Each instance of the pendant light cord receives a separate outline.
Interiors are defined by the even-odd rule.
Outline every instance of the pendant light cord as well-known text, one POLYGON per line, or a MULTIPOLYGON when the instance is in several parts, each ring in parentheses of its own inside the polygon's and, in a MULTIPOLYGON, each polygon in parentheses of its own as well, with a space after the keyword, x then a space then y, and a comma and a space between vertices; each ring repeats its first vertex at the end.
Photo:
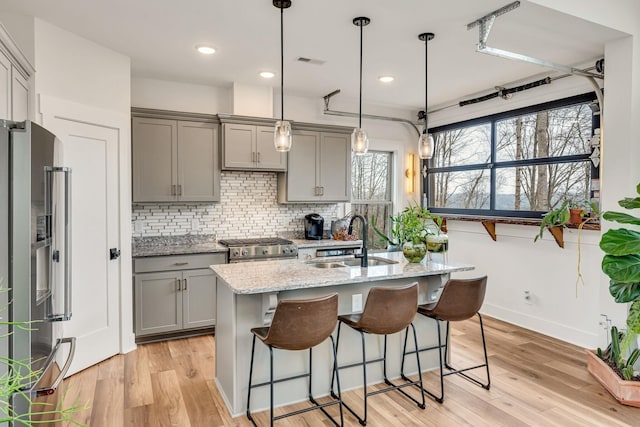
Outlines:
POLYGON ((360 88, 359 86, 360 91, 359 96, 359 124, 358 126, 360 130, 362 127, 361 123, 362 121, 362 79, 363 57, 363 27, 364 25, 361 21, 360 28, 360 69, 359 82, 360 88))
POLYGON ((284 83, 284 56, 283 51, 284 47, 283 36, 283 20, 284 8, 280 6, 281 16, 280 30, 281 40, 281 96, 281 121, 284 121, 284 103, 283 99, 284 97, 283 91, 284 83))
POLYGON ((425 101, 424 128, 423 133, 428 135, 428 118, 427 114, 428 86, 428 35, 425 38, 425 101))

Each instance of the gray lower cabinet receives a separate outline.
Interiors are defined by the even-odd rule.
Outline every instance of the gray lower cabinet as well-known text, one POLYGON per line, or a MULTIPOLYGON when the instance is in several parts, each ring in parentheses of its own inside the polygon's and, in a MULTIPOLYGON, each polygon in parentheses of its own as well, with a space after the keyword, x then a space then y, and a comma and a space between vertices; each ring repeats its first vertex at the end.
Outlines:
POLYGON ((134 260, 135 324, 136 337, 177 332, 216 326, 216 284, 214 275, 207 265, 226 263, 226 255, 222 253, 207 254, 139 258, 134 260))
POLYGON ((134 117, 132 124, 132 190, 133 202, 211 202, 220 200, 220 174, 218 138, 218 125, 214 123, 182 120, 173 120, 156 118, 134 117))
POLYGON ((233 123, 223 123, 223 169, 252 170, 285 171, 287 167, 287 154, 276 151, 274 147, 274 127, 257 125, 233 123))
POLYGON ((351 164, 350 135, 332 132, 323 132, 304 130, 294 130, 292 147, 288 157, 288 168, 287 172, 278 176, 278 203, 315 202, 346 202, 350 200, 351 190, 351 164))

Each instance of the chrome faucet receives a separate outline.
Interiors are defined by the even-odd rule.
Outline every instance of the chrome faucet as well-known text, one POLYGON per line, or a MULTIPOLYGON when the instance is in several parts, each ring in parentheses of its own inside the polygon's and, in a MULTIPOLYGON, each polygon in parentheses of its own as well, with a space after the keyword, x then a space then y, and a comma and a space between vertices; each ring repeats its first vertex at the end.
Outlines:
POLYGON ((367 238, 368 230, 367 220, 362 216, 357 214, 353 215, 350 221, 348 229, 348 234, 352 234, 353 228, 353 223, 356 218, 360 219, 362 223, 362 233, 363 247, 360 255, 354 256, 361 259, 361 268, 368 268, 367 238))

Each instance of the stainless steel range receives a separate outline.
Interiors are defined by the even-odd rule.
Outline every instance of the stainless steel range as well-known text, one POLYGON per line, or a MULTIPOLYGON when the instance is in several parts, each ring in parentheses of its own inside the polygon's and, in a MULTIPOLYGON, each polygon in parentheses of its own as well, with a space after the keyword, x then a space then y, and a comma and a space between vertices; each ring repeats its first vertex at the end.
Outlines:
POLYGON ((251 239, 231 239, 219 240, 219 244, 229 247, 229 263, 270 260, 292 258, 296 258, 298 251, 297 247, 292 241, 280 238, 253 238, 251 239))

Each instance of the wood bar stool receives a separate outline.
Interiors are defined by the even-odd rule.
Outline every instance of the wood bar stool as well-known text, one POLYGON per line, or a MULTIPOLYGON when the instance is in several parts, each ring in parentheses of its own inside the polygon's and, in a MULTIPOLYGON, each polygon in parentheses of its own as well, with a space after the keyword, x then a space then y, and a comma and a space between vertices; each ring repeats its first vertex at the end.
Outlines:
POLYGON ((279 301, 270 327, 252 328, 253 337, 247 399, 247 417, 256 427, 257 425, 250 412, 250 405, 251 389, 268 385, 270 389, 270 425, 273 426, 275 420, 304 413, 313 410, 320 409, 334 425, 343 425, 343 414, 336 358, 336 347, 331 334, 334 330, 337 322, 338 306, 338 294, 332 294, 321 298, 301 300, 285 300, 279 301), (332 380, 337 377, 338 395, 333 394, 333 384, 331 393, 337 400, 322 404, 318 403, 312 395, 312 349, 327 339, 331 339, 333 357, 332 380), (274 389, 274 384, 306 377, 309 377, 308 392, 308 399, 314 406, 274 417, 273 413, 274 389), (309 369, 308 373, 274 380, 273 357, 273 348, 287 350, 309 350, 309 369), (260 339, 269 348, 270 356, 270 381, 252 385, 253 366, 256 338, 260 339), (336 404, 340 405, 340 423, 336 422, 324 408, 336 404))
MULTIPOLYGON (((374 287, 370 289, 363 312, 359 314, 342 315, 338 317, 339 322, 336 343, 336 354, 338 350, 341 326, 345 324, 360 333, 362 345, 362 362, 355 363, 338 367, 334 374, 337 381, 337 370, 359 366, 363 367, 364 404, 364 416, 360 417, 353 409, 343 402, 343 406, 356 417, 361 425, 365 426, 367 422, 367 397, 393 390, 397 390, 417 404, 421 409, 425 409, 425 399, 422 385, 421 376, 416 382, 406 379, 407 383, 397 385, 388 380, 386 359, 387 351, 387 335, 396 333, 405 330, 405 345, 410 325, 413 331, 414 343, 417 350, 417 336, 412 322, 415 317, 418 304, 418 287, 416 282, 407 286, 399 287, 374 287), (367 363, 383 362, 383 369, 384 381, 389 387, 367 393, 367 363), (365 346, 365 334, 384 335, 384 349, 382 358, 367 360, 365 346), (417 400, 401 389, 408 386, 418 386, 421 391, 421 401, 417 400)), ((334 378, 332 378, 332 397, 340 398, 333 393, 334 378)), ((420 360, 417 356, 418 367, 420 367, 420 360)))
MULTIPOLYGON (((490 389, 490 375, 482 317, 479 312, 483 302, 486 290, 487 276, 473 279, 450 279, 445 285, 438 301, 434 303, 421 305, 418 308, 418 313, 436 320, 438 336, 438 345, 417 350, 420 352, 437 349, 439 354, 440 370, 440 392, 439 396, 423 388, 423 391, 440 403, 444 401, 444 376, 455 374, 459 375, 488 390, 490 389), (474 316, 478 315, 480 326, 484 355, 484 363, 474 366, 461 369, 457 369, 449 365, 443 358, 442 348, 446 357, 449 346, 449 322, 466 320, 474 316), (466 371, 482 368, 486 368, 487 383, 485 383, 467 374, 466 371), (440 322, 446 320, 446 329, 445 344, 442 345, 440 322), (447 368, 449 372, 443 373, 443 367, 447 368)), ((404 359, 407 354, 417 353, 413 351, 406 351, 407 340, 405 338, 404 351, 401 370, 403 378, 407 378, 404 374, 404 359)))

